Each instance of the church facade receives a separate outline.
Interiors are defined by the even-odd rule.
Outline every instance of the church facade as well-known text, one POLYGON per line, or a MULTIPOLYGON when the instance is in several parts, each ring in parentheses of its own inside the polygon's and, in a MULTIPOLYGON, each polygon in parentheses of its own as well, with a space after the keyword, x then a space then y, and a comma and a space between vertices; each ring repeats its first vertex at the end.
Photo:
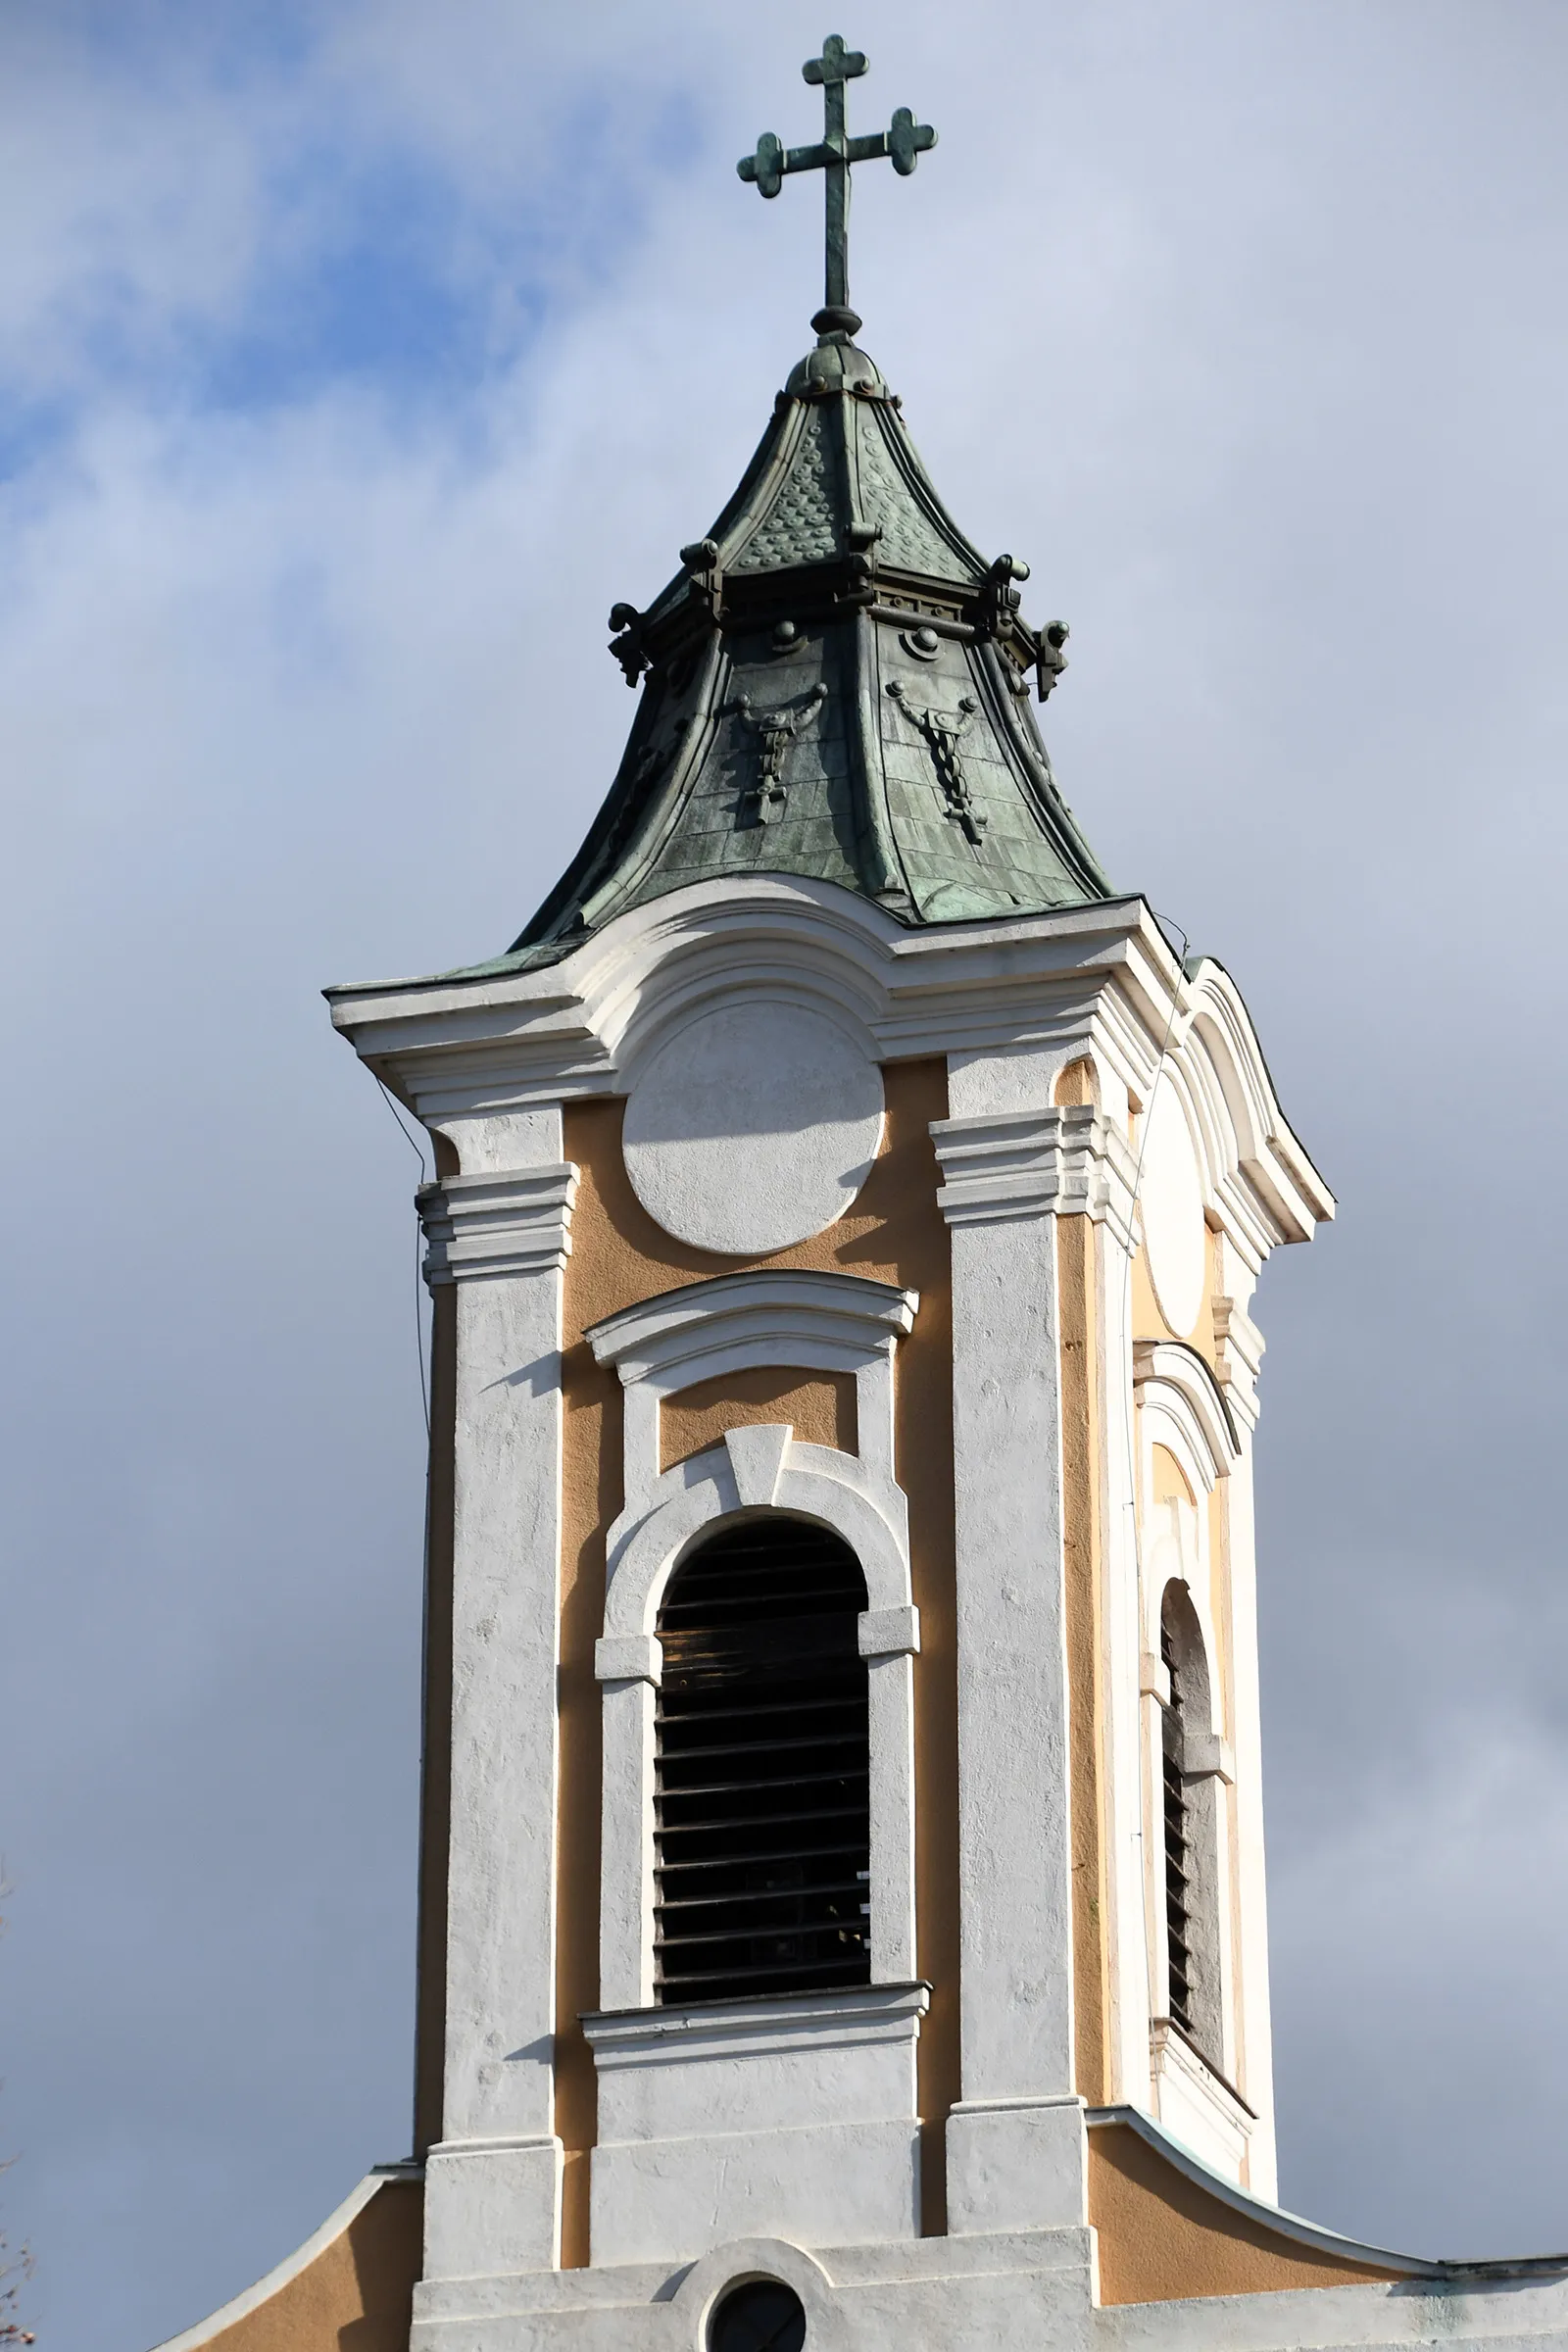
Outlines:
POLYGON ((421 1196, 434 1332, 415 2156, 369 2179, 298 2258, 175 2344, 236 2352, 932 2352, 959 2345, 1145 2348, 1568 2344, 1568 2263, 1442 2265, 1356 2245, 1276 2208, 1251 1474, 1262 1345, 1252 1296, 1271 1250, 1308 1240, 1334 1203, 1281 1107, 1241 995, 1218 962, 1178 954, 1143 899, 1112 888, 1058 791, 1034 716, 1064 666, 1065 630, 1024 619, 1024 565, 974 548, 939 500, 847 301, 848 165, 879 155, 909 171, 935 135, 912 120, 850 140, 844 91, 865 63, 833 41, 806 71, 827 101, 820 147, 762 142, 741 172, 770 196, 790 172, 823 168, 829 194, 828 298, 738 491, 648 609, 615 608, 613 651, 639 703, 619 773, 575 863, 507 956, 435 979, 330 991, 335 1025, 434 1139, 438 1178, 421 1196))

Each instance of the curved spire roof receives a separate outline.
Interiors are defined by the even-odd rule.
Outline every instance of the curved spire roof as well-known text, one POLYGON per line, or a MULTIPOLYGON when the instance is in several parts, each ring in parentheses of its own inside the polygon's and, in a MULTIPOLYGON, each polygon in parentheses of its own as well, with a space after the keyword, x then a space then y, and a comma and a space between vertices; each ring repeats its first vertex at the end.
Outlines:
POLYGON ((682 550, 682 569, 645 611, 616 606, 612 650, 641 698, 618 773, 577 858, 501 964, 547 963, 627 908, 695 882, 770 871, 832 881, 872 899, 910 925, 1037 910, 1110 897, 1110 886, 1058 792, 1032 713, 1064 665, 1060 624, 1036 633, 1022 618, 1019 586, 1028 569, 1005 555, 989 563, 953 521, 925 472, 893 395, 839 315, 822 314, 818 344, 793 371, 746 475, 707 536, 682 550))

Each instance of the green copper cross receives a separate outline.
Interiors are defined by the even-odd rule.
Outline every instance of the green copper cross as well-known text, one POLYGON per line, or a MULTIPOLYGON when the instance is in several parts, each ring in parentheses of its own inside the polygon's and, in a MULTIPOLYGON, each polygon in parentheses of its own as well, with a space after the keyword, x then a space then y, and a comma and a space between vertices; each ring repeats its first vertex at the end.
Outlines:
POLYGON ((813 322, 821 332, 839 326, 854 334, 861 322, 849 307, 848 235, 852 164, 888 156, 901 176, 913 173, 919 154, 935 146, 938 134, 930 125, 916 123, 908 108, 896 110, 889 131, 850 138, 846 130, 846 83, 867 72, 864 53, 847 50, 841 35, 826 38, 821 56, 803 65, 803 78, 809 84, 821 84, 824 97, 824 137, 819 144, 786 150, 771 131, 760 137, 755 153, 737 164, 738 176, 757 185, 764 199, 778 196, 785 174, 815 169, 824 170, 826 206, 825 310, 813 322))

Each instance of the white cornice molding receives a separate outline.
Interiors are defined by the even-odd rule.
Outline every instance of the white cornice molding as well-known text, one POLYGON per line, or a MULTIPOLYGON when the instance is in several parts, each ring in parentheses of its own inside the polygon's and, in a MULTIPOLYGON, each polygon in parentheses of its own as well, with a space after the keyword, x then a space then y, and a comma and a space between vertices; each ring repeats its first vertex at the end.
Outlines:
POLYGON ((793 2047, 843 2046, 865 2040, 913 2040, 929 2006, 931 1986, 922 1981, 876 1984, 824 1992, 706 2003, 696 2007, 662 2006, 583 2014, 578 2018, 599 2067, 668 2063, 670 2056, 732 2055, 745 2048, 768 2055, 793 2047))
POLYGON ((1260 1414, 1256 1384, 1265 1348, 1264 1336, 1240 1303, 1227 1296, 1214 1300, 1213 1317, 1216 1348, 1215 1376, 1233 1417, 1250 1432, 1255 1428, 1260 1414))
POLYGON ((1206 1488, 1228 1475, 1242 1449, 1225 1396, 1205 1359, 1185 1343, 1135 1340, 1133 1346, 1133 1381, 1137 1402, 1148 1411, 1157 1403, 1182 1440, 1206 1488))
POLYGON ((503 1104, 620 1090, 625 1062, 650 1031, 743 984, 823 1000, 863 1026, 879 1060, 1059 1039, 1088 1039, 1098 980, 1117 970, 1157 1039, 1179 972, 1143 901, 1131 899, 1012 919, 907 930, 868 902, 832 885, 768 875, 751 881, 698 884, 626 913, 544 971, 327 991, 334 1022, 427 1118, 459 1102, 503 1104))
POLYGON ((562 1162, 539 1167, 452 1178, 422 1188, 417 1200, 426 1240, 425 1278, 432 1289, 456 1282, 513 1277, 563 1268, 570 1249, 570 1224, 579 1172, 573 1163, 562 1162))
POLYGON ((865 1278, 825 1271, 764 1270, 704 1280, 639 1302, 590 1327, 586 1334, 597 1362, 615 1366, 623 1383, 646 1382, 662 1395, 672 1395, 714 1373, 752 1364, 799 1364, 807 1368, 855 1370, 871 1358, 890 1354, 898 1339, 911 1330, 919 1295, 865 1278))
POLYGON ((1315 1224, 1333 1219, 1335 1198, 1283 1116, 1248 1009, 1231 976, 1217 962, 1205 958, 1195 966, 1185 990, 1191 1013, 1180 1059, 1192 1082, 1205 1095, 1213 1134, 1204 1138, 1216 1177, 1232 1173, 1244 1179, 1269 1242, 1309 1238, 1315 1224))
POLYGON ((334 1021, 387 1085, 428 1125, 486 1119, 535 1103, 624 1092, 632 1063, 667 1028, 744 988, 832 1010, 879 1062, 1040 1045, 1092 1057, 1146 1102, 1161 1064, 1182 1093, 1200 1148, 1206 1203, 1253 1271, 1277 1243, 1302 1239, 1333 1212, 1333 1199, 1283 1116, 1244 1003, 1222 966, 1203 960, 1184 970, 1141 898, 996 920, 906 929, 872 904, 835 886, 776 875, 694 885, 625 913, 548 969, 328 991, 334 1021))
POLYGON ((930 1130, 944 1180, 937 1199, 949 1225, 988 1223, 1043 1215, 1083 1215, 1107 1224, 1122 1247, 1131 1247, 1135 1158, 1124 1135, 1091 1105, 1066 1105, 1042 1111, 934 1121, 930 1130))
MULTIPOLYGON (((892 1516, 902 1519, 903 1505, 893 1466, 894 1350, 912 1326, 920 1296, 874 1280, 828 1270, 763 1269, 692 1283, 636 1303, 589 1328, 586 1335, 598 1362, 615 1367, 623 1387, 623 1495, 626 1515, 635 1520, 661 1482, 660 1409, 663 1400, 701 1382, 757 1369, 800 1369, 851 1374, 856 1384, 858 1455, 838 1457, 850 1476, 868 1478, 892 1516)), ((783 1423, 728 1432, 729 1471, 743 1505, 757 1508, 773 1500, 787 1464, 790 1431, 783 1423)))

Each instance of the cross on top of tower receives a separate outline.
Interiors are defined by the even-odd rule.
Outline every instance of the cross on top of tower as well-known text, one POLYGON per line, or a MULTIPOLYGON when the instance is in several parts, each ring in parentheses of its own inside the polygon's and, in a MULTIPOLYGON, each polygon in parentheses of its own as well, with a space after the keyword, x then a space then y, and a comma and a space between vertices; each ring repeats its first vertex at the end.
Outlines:
POLYGON ((862 321, 849 305, 848 235, 852 164, 887 157, 902 176, 914 172, 919 154, 938 143, 933 127, 916 122, 909 108, 896 110, 889 130, 850 138, 846 126, 846 84, 868 70, 864 53, 848 50, 837 33, 825 39, 821 56, 806 62, 801 71, 807 83, 823 87, 825 132, 819 144, 786 149, 772 131, 761 134, 753 155, 741 159, 736 168, 741 179, 756 184, 764 199, 777 196, 787 173, 819 169, 824 172, 826 224, 824 308, 811 322, 821 334, 837 328, 855 334, 862 321))

